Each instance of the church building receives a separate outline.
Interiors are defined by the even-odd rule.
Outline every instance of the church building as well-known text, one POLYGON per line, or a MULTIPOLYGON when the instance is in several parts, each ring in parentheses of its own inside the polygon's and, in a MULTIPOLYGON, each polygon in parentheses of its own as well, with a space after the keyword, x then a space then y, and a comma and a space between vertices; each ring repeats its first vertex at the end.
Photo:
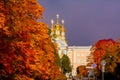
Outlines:
POLYGON ((66 39, 65 31, 64 24, 64 20, 61 20, 61 23, 59 23, 59 16, 57 13, 56 18, 57 16, 56 23, 53 23, 56 21, 52 20, 51 21, 51 34, 50 34, 53 42, 57 43, 57 48, 58 46, 57 50, 58 48, 58 53, 60 57, 64 54, 67 54, 67 49, 68 45, 66 39))
POLYGON ((56 17, 56 21, 52 20, 51 21, 51 35, 50 33, 53 42, 57 43, 58 45, 58 53, 61 58, 62 54, 66 54, 69 58, 71 63, 72 73, 73 76, 75 76, 77 72, 76 73, 76 68, 81 65, 83 65, 87 67, 88 67, 87 65, 89 61, 88 58, 89 57, 90 57, 91 50, 90 52, 91 46, 69 46, 66 39, 66 34, 65 36, 66 32, 65 34, 64 20, 61 20, 61 23, 59 23, 59 16, 57 13, 56 17))

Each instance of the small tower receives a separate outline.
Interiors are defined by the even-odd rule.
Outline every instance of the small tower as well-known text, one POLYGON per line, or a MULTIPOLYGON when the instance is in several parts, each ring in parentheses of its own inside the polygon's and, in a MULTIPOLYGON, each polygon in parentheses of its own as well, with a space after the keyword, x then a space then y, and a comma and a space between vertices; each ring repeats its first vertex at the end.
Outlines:
POLYGON ((56 24, 59 24, 59 14, 56 15, 57 21, 56 19, 56 24))
POLYGON ((54 42, 58 44, 57 48, 58 46, 58 53, 59 55, 66 54, 67 54, 67 49, 68 45, 66 40, 65 31, 64 24, 64 20, 61 21, 62 24, 59 23, 59 16, 57 13, 56 18, 56 22, 54 25, 54 20, 51 20, 51 34, 50 34, 53 41, 54 42))
POLYGON ((59 14, 57 14, 56 17, 57 20, 56 21, 55 27, 56 29, 55 28, 56 39, 59 39, 60 37, 60 31, 61 25, 59 23, 59 14))
POLYGON ((53 25, 54 27, 53 23, 54 25, 54 20, 52 18, 51 23, 51 36, 54 35, 54 30, 53 25))
POLYGON ((61 39, 64 40, 65 40, 65 31, 64 24, 64 20, 60 21, 62 22, 61 33, 61 39))

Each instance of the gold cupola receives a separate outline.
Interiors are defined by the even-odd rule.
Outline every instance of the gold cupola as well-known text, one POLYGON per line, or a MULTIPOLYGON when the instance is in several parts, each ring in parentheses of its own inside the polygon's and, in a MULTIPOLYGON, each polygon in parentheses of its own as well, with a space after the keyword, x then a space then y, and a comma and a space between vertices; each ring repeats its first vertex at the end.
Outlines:
POLYGON ((55 26, 56 30, 60 30, 61 27, 59 23, 59 14, 57 14, 56 17, 56 22, 55 26))
POLYGON ((53 23, 54 25, 54 20, 52 18, 51 23, 51 33, 54 34, 54 26, 53 23))
POLYGON ((60 21, 62 22, 62 25, 61 32, 64 32, 65 34, 64 22, 64 20, 60 21))
POLYGON ((54 20, 51 20, 51 36, 56 39, 60 39, 65 40, 66 38, 65 33, 64 20, 61 20, 61 23, 59 23, 59 14, 57 14, 56 17, 56 23, 54 23, 54 20))
POLYGON ((61 31, 60 33, 61 25, 59 23, 59 14, 57 14, 56 17, 57 18, 56 23, 54 27, 55 27, 55 31, 56 37, 60 37, 60 35, 61 31))

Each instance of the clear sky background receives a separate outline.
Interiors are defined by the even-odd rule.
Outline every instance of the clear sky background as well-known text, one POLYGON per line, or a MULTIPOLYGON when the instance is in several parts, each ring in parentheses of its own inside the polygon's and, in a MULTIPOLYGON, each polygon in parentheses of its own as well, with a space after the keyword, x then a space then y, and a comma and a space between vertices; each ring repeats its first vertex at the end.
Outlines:
POLYGON ((120 38, 120 0, 39 0, 40 4, 45 8, 44 16, 44 20, 50 27, 50 20, 52 19, 56 20, 56 14, 59 14, 60 16, 60 20, 63 19, 65 20, 66 35, 69 45, 80 46, 88 46, 93 44, 99 40, 102 39, 107 39, 111 38, 115 40, 118 40, 116 39, 120 38))

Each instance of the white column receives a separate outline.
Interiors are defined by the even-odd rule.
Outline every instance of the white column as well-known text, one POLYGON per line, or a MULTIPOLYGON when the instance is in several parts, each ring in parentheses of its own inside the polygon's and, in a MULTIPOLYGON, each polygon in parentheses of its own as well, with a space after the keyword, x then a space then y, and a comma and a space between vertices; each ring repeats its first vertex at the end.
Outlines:
POLYGON ((75 50, 73 56, 74 54, 74 64, 76 64, 76 52, 75 50))

